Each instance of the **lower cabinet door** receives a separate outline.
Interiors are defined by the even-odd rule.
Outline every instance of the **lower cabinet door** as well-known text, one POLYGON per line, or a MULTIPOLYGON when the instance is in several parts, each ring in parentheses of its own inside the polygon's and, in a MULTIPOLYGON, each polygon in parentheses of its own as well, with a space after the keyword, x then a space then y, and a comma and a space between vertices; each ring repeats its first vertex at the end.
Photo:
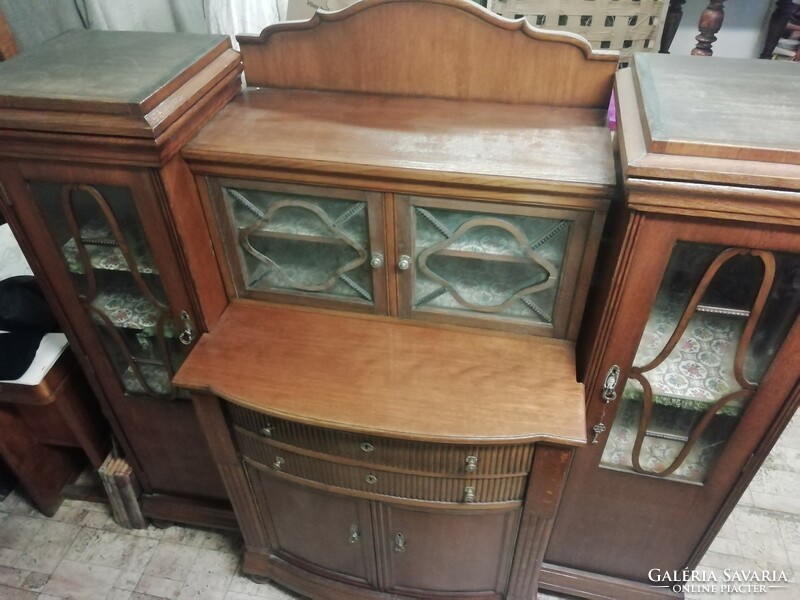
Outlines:
POLYGON ((377 585, 375 577, 375 559, 369 501, 320 491, 289 483, 250 467, 248 472, 252 482, 257 502, 268 531, 275 555, 298 567, 352 584, 373 587, 377 585))
POLYGON ((425 598, 445 592, 458 597, 500 597, 505 591, 512 560, 519 518, 520 509, 508 509, 500 511, 428 509, 379 503, 380 527, 375 539, 383 558, 382 577, 386 591, 425 598))

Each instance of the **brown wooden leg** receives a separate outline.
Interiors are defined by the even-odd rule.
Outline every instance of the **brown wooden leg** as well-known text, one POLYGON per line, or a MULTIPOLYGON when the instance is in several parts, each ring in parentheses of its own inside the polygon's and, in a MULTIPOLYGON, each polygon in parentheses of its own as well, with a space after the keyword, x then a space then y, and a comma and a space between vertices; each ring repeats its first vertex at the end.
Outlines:
POLYGON ((701 15, 699 23, 699 35, 695 38, 698 43, 691 53, 692 55, 707 56, 712 56, 713 52, 712 47, 713 43, 717 40, 716 34, 720 29, 722 25, 724 17, 724 0, 711 0, 708 6, 701 15))
POLYGON ((770 19, 763 49, 760 58, 770 59, 777 44, 788 24, 795 6, 792 0, 777 0, 775 8, 770 19))
POLYGON ((675 35, 681 22, 683 14, 683 6, 687 0, 671 0, 668 8, 662 33, 661 43, 659 52, 668 54, 675 35))

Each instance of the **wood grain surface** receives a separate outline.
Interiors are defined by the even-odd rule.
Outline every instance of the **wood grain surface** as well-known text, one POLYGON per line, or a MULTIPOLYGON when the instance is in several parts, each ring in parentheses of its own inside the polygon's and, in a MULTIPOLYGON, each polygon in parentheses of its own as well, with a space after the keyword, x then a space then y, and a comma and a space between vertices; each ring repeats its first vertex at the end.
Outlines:
POLYGON ((471 2, 459 0, 365 0, 336 13, 318 12, 309 21, 282 23, 268 27, 258 36, 238 36, 249 86, 308 89, 551 105, 602 108, 607 107, 611 89, 611 80, 617 67, 618 52, 593 50, 585 39, 572 33, 547 31, 532 27, 523 19, 511 20, 500 17, 471 2))
POLYGON ((423 327, 394 320, 324 313, 241 300, 232 302, 212 331, 202 337, 176 376, 175 383, 181 387, 213 393, 242 406, 308 424, 359 432, 367 432, 405 439, 458 443, 481 441, 501 443, 548 440, 577 446, 585 442, 583 386, 575 381, 574 345, 569 342, 524 336, 487 334, 466 329, 423 327))
POLYGON ((616 184, 611 138, 605 125, 606 110, 527 106, 480 102, 458 102, 425 98, 398 98, 374 95, 260 89, 247 91, 227 107, 184 148, 183 154, 194 170, 204 172, 205 164, 259 166, 341 174, 457 184, 474 184, 551 190, 557 184, 562 192, 609 196, 616 184))

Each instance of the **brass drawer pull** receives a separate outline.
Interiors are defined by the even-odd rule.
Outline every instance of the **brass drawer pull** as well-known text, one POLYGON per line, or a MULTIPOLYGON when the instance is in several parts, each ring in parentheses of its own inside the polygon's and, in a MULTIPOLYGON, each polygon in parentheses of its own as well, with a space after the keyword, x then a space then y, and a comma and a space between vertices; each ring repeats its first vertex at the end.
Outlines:
POLYGON ((358 528, 356 524, 352 524, 350 527, 348 541, 350 544, 354 544, 360 542, 360 534, 358 528))
POLYGON ((464 470, 468 473, 475 473, 477 470, 478 457, 474 456, 467 456, 465 460, 466 465, 464 470))
POLYGON ((273 426, 271 425, 266 425, 266 426, 260 429, 260 435, 264 437, 271 438, 273 434, 273 426))
POLYGON ((280 471, 285 463, 285 459, 279 456, 277 456, 272 466, 273 468, 274 469, 280 471))
POLYGON ((366 484, 374 485, 378 480, 376 476, 374 475, 370 474, 365 477, 366 484))
POLYGON ((375 448, 373 444, 369 442, 363 442, 360 444, 360 448, 364 453, 369 453, 373 452, 375 448))
POLYGON ((463 502, 466 503, 472 503, 476 501, 475 488, 470 486, 464 487, 463 502))
POLYGON ((394 540, 394 552, 406 552, 406 541, 402 533, 396 533, 394 540))

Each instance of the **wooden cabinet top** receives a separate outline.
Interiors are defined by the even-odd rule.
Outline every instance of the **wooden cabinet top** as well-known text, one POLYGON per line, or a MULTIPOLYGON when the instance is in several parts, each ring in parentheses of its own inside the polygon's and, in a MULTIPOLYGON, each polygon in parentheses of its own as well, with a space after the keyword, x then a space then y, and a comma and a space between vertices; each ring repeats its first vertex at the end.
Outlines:
POLYGON ((229 46, 226 37, 217 35, 183 34, 170 34, 146 32, 116 32, 86 30, 67 32, 0 65, 0 105, 4 108, 56 108, 73 112, 99 112, 113 114, 145 114, 229 46))
POLYGON ((548 441, 572 445, 586 443, 583 385, 575 381, 574 344, 565 341, 452 328, 433 328, 395 320, 327 313, 240 300, 232 302, 212 331, 202 337, 174 379, 176 385, 193 390, 210 392, 239 405, 279 417, 323 427, 414 440, 454 443, 508 443, 548 441))
POLYGON ((292 171, 347 175, 368 180, 399 180, 563 192, 609 196, 616 185, 611 139, 605 123, 605 110, 478 102, 342 93, 259 89, 248 91, 228 106, 182 151, 195 171, 225 173, 233 166, 252 167, 254 176, 259 167, 278 167, 292 171))
POLYGON ((636 54, 631 69, 621 70, 616 77, 619 131, 625 183, 634 204, 641 201, 636 192, 653 192, 653 203, 641 208, 658 212, 673 212, 726 219, 800 224, 800 127, 797 98, 800 93, 800 78, 795 64, 770 61, 645 54, 636 54))
POLYGON ((42 143, 42 131, 50 135, 50 146, 64 145, 51 151, 60 159, 69 151, 82 160, 91 154, 102 155, 110 150, 97 138, 126 138, 113 144, 127 145, 113 161, 135 161, 138 152, 168 154, 175 147, 170 138, 179 138, 184 143, 198 127, 239 89, 241 60, 226 36, 212 35, 87 30, 67 32, 33 49, 0 64, 0 135, 3 155, 46 154, 49 146, 42 143), (73 151, 70 146, 82 145, 83 150, 73 151))

